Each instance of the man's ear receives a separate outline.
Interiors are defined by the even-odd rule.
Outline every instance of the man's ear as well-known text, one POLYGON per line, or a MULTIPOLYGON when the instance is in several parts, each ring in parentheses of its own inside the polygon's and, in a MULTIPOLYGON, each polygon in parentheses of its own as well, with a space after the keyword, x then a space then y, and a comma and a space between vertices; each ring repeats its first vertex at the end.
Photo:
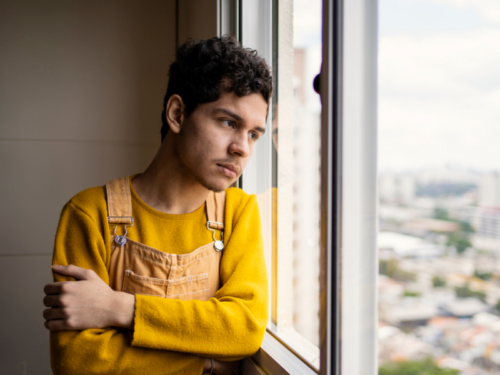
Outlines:
POLYGON ((173 94, 169 99, 166 105, 166 111, 165 116, 170 129, 174 133, 179 133, 185 118, 185 106, 182 99, 178 94, 173 94))

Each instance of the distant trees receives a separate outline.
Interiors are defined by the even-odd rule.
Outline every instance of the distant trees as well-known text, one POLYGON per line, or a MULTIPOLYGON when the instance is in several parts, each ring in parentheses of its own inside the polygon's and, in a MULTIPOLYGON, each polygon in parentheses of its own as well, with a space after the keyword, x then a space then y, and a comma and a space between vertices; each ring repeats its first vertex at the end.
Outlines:
POLYGON ((432 281, 433 287, 438 288, 446 287, 447 283, 445 279, 441 277, 436 275, 437 276, 433 276, 432 281))
POLYGON ((494 307, 497 312, 500 313, 500 300, 498 300, 494 307))
POLYGON ((379 260, 379 273, 400 281, 407 282, 411 282, 416 280, 416 274, 412 272, 406 271, 399 268, 399 260, 393 258, 388 260, 379 260))
POLYGON ((453 246, 456 250, 458 254, 463 253, 467 248, 472 247, 472 243, 470 241, 469 237, 469 233, 459 231, 449 234, 448 237, 447 246, 453 246))
POLYGON ((468 298, 470 297, 477 298, 484 302, 486 299, 486 293, 483 292, 470 289, 469 285, 467 283, 465 286, 461 287, 455 287, 455 293, 457 298, 468 298))
POLYGON ((480 272, 477 270, 474 271, 474 276, 482 280, 487 281, 491 280, 493 273, 491 272, 480 272))
POLYGON ((441 208, 434 208, 434 219, 449 221, 459 223, 459 230, 455 232, 448 234, 447 246, 453 246, 456 250, 458 254, 464 252, 468 248, 473 246, 470 240, 470 235, 475 232, 470 223, 466 221, 463 221, 450 219, 449 214, 447 209, 441 208))
POLYGON ((434 217, 435 219, 448 221, 450 220, 448 212, 448 209, 440 208, 439 207, 434 209, 434 217))
POLYGON ((420 297, 421 295, 421 293, 420 292, 412 291, 405 290, 403 294, 404 297, 420 297))
POLYGON ((429 358, 419 361, 401 361, 390 363, 386 363, 379 367, 378 375, 459 375, 459 371, 454 369, 444 368, 439 367, 435 363, 431 358, 429 358))

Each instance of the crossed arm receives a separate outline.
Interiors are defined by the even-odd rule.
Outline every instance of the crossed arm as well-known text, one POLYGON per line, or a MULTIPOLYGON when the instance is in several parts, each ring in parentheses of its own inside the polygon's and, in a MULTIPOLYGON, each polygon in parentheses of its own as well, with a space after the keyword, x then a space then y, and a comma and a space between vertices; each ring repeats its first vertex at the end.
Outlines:
MULTIPOLYGON (((50 308, 44 310, 43 315, 46 320, 45 327, 51 331, 80 330, 95 328, 104 328, 112 326, 133 329, 135 295, 113 291, 93 270, 71 265, 65 266, 55 265, 51 268, 57 273, 75 278, 78 282, 69 281, 50 283, 45 286, 44 291, 46 295, 43 302, 45 306, 50 308)), ((203 371, 221 375, 232 374, 239 361, 222 362, 206 358, 204 364, 203 371)))
POLYGON ((107 253, 101 235, 95 236, 96 225, 88 215, 75 208, 66 207, 62 214, 55 246, 53 264, 78 266, 54 267, 56 282, 47 285, 44 303, 49 309, 45 310, 46 326, 51 332, 51 356, 53 372, 57 375, 128 373, 169 374, 195 374, 210 369, 211 358, 215 359, 214 373, 224 374, 228 369, 222 364, 252 355, 260 345, 267 321, 267 282, 261 240, 239 249, 237 245, 246 242, 245 226, 239 231, 235 229, 226 247, 221 266, 221 279, 223 286, 210 301, 183 301, 138 295, 130 295, 112 290, 107 284, 107 253), (65 224, 72 228, 69 236, 60 233, 65 224), (249 251, 253 246, 257 251, 249 251))

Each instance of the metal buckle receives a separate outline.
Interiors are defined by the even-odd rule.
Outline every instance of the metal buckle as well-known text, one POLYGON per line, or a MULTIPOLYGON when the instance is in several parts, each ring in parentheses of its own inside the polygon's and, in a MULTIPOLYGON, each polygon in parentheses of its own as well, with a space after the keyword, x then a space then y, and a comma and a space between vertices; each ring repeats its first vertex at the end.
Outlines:
POLYGON ((221 240, 216 240, 215 233, 216 233, 215 229, 213 229, 209 227, 210 223, 213 223, 223 225, 223 223, 220 223, 212 221, 207 221, 207 230, 212 231, 213 233, 214 247, 216 251, 221 251, 224 249, 223 238, 223 231, 221 231, 221 240))
MULTIPOLYGON (((125 218, 129 218, 133 221, 129 224, 124 225, 125 234, 121 235, 117 235, 116 231, 117 227, 117 225, 113 224, 108 224, 114 227, 115 243, 119 246, 121 247, 125 245, 127 241, 126 234, 127 236, 127 227, 131 227, 134 225, 134 221, 133 217, 127 217, 125 218)), ((122 217, 108 217, 108 223, 110 218, 124 218, 122 217)))

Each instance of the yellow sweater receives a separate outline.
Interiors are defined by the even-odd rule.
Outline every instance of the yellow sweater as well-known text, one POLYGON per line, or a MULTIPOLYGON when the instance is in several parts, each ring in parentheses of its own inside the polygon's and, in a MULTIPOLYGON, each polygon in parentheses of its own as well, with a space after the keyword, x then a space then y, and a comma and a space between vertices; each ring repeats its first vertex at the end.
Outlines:
MULTIPOLYGON (((97 374, 201 374, 205 357, 221 360, 237 360, 254 354, 261 345, 268 320, 268 285, 257 201, 255 196, 250 196, 239 189, 231 188, 226 190, 226 219, 224 235, 224 246, 220 270, 222 287, 210 301, 183 301, 150 296, 136 295, 134 331, 111 327, 104 329, 89 329, 81 331, 50 332, 52 370, 56 375, 97 374)), ((63 208, 55 241, 53 264, 65 265, 70 264, 92 269, 108 284, 109 280, 107 268, 110 262, 110 228, 107 222, 107 210, 104 187, 96 187, 85 190, 73 197, 63 208)), ((188 253, 212 241, 212 233, 206 230, 206 217, 204 205, 191 213, 178 215, 159 212, 146 205, 138 196, 131 185, 132 195, 132 206, 135 225, 128 229, 128 237, 162 251, 178 254, 188 253)), ((58 274, 54 274, 55 281, 73 280, 58 274)))

